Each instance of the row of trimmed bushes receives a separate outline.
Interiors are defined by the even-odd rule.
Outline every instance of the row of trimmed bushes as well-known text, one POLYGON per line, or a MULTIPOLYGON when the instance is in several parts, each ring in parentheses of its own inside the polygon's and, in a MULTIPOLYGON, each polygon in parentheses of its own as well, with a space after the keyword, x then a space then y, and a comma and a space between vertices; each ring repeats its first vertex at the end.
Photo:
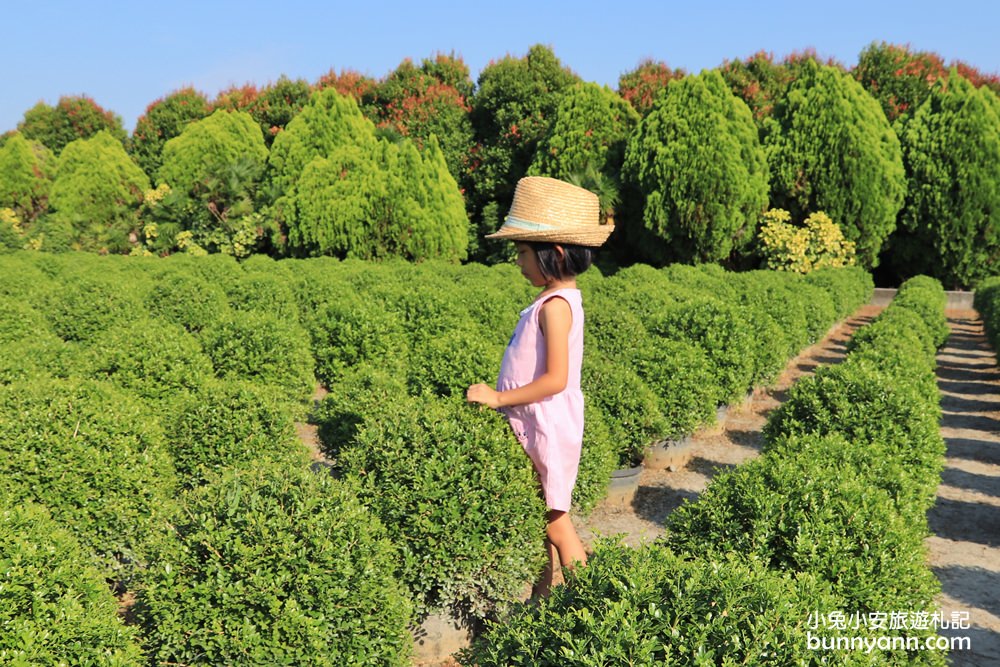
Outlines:
MULTIPOLYGON (((406 661, 407 627, 416 614, 444 605, 479 618, 502 613, 542 564, 544 512, 530 467, 500 416, 466 406, 461 394, 469 383, 494 378, 507 337, 534 291, 509 267, 462 267, 254 258, 241 265, 224 256, 167 259, 15 254, 0 259, 0 413, 19 417, 0 420, 4 504, 43 503, 54 521, 71 531, 87 561, 119 586, 139 591, 135 613, 145 653, 155 660, 180 663, 249 661, 330 664, 406 661), (314 374, 329 384, 330 394, 318 411, 325 447, 337 464, 340 481, 310 475, 292 423, 305 414, 314 374), (323 582, 338 566, 351 585, 331 588, 323 582)), ((588 312, 588 454, 581 473, 582 504, 598 499, 624 445, 636 449, 654 437, 692 428, 718 404, 769 378, 798 347, 811 341, 871 293, 870 277, 858 270, 830 271, 806 278, 773 274, 729 275, 711 267, 632 268, 610 277, 588 272, 582 282, 588 312), (736 362, 707 334, 712 322, 724 322, 752 359, 722 381, 716 370, 736 362), (683 380, 703 402, 667 403, 683 380), (750 325, 767 326, 768 347, 748 333, 750 325)), ((18 635, 15 649, 56 656, 55 647, 18 635)))
POLYGON ((1000 275, 985 280, 977 286, 974 299, 974 307, 979 313, 983 321, 985 332, 995 351, 1000 349, 1000 275))
MULTIPOLYGON (((903 285, 896 299, 875 321, 852 337, 844 363, 824 368, 793 386, 786 402, 772 414, 765 430, 766 444, 761 457, 717 478, 697 501, 683 505, 668 518, 666 535, 656 543, 634 550, 615 543, 601 543, 587 567, 573 573, 567 586, 556 589, 550 598, 494 624, 463 657, 464 664, 481 666, 630 664, 883 665, 944 665, 944 654, 930 651, 825 652, 809 648, 809 635, 830 637, 837 634, 874 638, 889 631, 865 626, 840 631, 810 625, 810 615, 931 611, 932 598, 940 586, 925 562, 926 512, 932 504, 943 463, 944 445, 938 429, 939 407, 934 371, 935 351, 947 335, 943 291, 937 282, 920 276, 903 285)), ((931 631, 910 629, 897 633, 926 637, 931 631)))

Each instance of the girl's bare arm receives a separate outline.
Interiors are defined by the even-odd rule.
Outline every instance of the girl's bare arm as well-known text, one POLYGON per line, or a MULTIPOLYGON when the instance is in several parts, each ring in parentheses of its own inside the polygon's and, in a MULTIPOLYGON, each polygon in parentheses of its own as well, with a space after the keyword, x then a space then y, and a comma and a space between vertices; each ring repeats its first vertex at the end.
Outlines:
POLYGON ((467 401, 485 404, 491 408, 526 404, 540 401, 564 390, 568 382, 569 349, 569 334, 572 323, 572 312, 567 301, 560 297, 553 297, 543 304, 539 313, 539 324, 545 339, 546 349, 546 371, 532 382, 515 389, 499 392, 484 384, 471 385, 467 393, 467 401))

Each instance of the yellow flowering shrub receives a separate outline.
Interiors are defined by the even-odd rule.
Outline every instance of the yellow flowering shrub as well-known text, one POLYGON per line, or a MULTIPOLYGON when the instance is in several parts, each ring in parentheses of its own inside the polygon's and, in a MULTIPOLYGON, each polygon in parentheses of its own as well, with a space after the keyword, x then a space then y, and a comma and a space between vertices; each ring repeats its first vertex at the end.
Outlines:
POLYGON ((767 269, 792 271, 805 274, 820 268, 849 266, 855 264, 855 244, 845 239, 841 230, 825 213, 818 211, 809 215, 802 225, 792 224, 790 212, 782 209, 769 209, 764 215, 759 234, 760 247, 767 269))

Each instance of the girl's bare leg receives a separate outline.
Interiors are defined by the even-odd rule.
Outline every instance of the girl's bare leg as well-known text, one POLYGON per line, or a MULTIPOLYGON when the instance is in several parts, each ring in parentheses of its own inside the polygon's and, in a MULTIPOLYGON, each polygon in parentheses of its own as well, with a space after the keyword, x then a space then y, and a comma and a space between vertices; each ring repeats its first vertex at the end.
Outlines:
POLYGON ((549 558, 549 563, 543 572, 541 579, 536 587, 536 594, 542 597, 547 597, 552 587, 556 582, 557 574, 561 574, 560 565, 572 569, 578 566, 586 565, 586 552, 567 511, 551 510, 548 513, 547 538, 546 542, 549 558))

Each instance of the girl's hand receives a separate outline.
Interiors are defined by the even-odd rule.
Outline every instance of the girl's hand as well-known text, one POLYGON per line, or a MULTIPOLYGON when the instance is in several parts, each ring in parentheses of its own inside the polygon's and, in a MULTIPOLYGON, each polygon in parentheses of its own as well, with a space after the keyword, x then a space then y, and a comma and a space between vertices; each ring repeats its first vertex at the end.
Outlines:
POLYGON ((467 401, 471 403, 480 403, 492 409, 500 408, 499 393, 491 387, 485 384, 476 384, 469 387, 467 391, 467 401))

